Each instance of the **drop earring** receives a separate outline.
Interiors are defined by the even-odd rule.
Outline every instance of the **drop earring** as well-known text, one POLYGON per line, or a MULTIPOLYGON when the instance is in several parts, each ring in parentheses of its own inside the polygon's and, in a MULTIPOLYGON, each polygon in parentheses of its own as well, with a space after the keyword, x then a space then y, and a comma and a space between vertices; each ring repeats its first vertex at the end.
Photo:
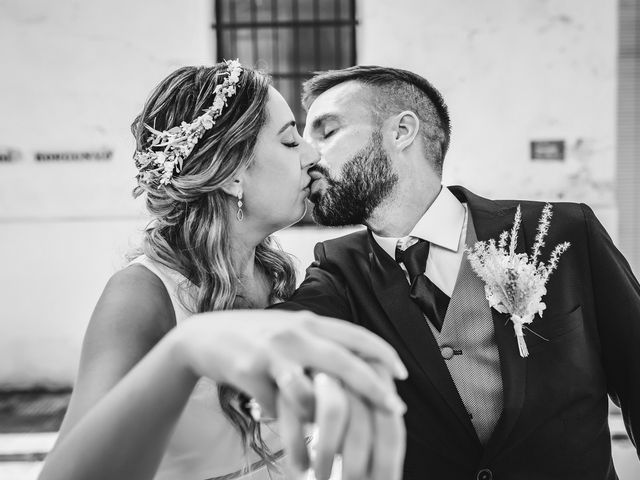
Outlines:
POLYGON ((242 200, 243 196, 242 192, 237 193, 237 207, 238 209, 236 213, 236 218, 239 222, 243 220, 244 216, 244 213, 242 208, 244 204, 242 200))

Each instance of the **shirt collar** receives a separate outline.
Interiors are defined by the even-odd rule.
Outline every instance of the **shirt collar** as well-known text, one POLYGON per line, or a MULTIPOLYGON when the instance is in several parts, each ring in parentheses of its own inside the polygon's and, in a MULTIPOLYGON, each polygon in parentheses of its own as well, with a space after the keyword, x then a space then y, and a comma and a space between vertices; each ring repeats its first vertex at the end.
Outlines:
MULTIPOLYGON (((458 249, 460 236, 464 225, 466 211, 464 207, 447 187, 443 187, 432 204, 410 232, 409 236, 420 238, 447 249, 456 252, 458 249)), ((395 258, 395 251, 398 240, 403 237, 382 237, 372 232, 373 239, 393 258, 395 258)))

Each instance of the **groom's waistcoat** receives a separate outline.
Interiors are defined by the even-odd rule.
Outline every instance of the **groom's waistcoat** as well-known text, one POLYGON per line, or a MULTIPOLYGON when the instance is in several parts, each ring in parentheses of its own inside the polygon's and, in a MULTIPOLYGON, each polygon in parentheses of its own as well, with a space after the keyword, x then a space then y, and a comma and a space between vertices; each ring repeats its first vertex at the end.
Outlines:
MULTIPOLYGON (((431 322, 427 322, 437 343, 449 372, 467 411, 480 441, 485 444, 493 431, 502 410, 502 384, 499 354, 495 340, 492 314, 485 296, 484 286, 481 279, 475 274, 465 254, 462 259, 455 286, 441 331, 437 330, 431 322)), ((469 214, 467 224, 466 245, 471 247, 477 240, 472 220, 469 214)))

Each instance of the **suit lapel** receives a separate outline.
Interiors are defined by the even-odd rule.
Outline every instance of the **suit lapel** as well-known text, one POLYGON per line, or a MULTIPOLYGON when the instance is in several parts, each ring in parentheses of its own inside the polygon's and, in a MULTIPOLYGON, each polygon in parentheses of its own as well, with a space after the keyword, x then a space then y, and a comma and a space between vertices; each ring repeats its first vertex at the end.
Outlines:
MULTIPOLYGON (((488 458, 501 447, 512 431, 521 411, 525 395, 526 377, 526 359, 520 357, 512 324, 507 314, 502 314, 492 309, 495 337, 499 353, 503 391, 503 411, 492 435, 485 447, 484 457, 488 458)), ((504 230, 511 230, 517 206, 504 208, 492 201, 479 197, 460 187, 451 187, 452 192, 462 201, 467 201, 479 241, 485 241, 492 238, 497 239, 504 230)), ((526 252, 526 247, 524 224, 523 220, 517 242, 517 252, 526 252)))
POLYGON ((369 233, 371 272, 372 287, 378 300, 404 344, 426 378, 440 394, 447 405, 458 420, 457 426, 478 442, 477 437, 471 421, 442 357, 438 346, 419 307, 409 299, 409 285, 403 270, 377 243, 369 233))

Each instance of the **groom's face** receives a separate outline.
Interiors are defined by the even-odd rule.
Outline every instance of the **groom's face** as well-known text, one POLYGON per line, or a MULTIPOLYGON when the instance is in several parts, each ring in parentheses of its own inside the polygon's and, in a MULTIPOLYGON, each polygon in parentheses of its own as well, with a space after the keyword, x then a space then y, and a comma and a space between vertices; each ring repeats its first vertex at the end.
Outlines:
POLYGON ((336 86, 319 95, 309 107, 304 134, 304 138, 318 151, 320 160, 317 165, 308 171, 313 181, 310 198, 314 205, 313 216, 319 223, 327 225, 345 225, 365 223, 372 212, 391 192, 398 179, 384 148, 382 134, 371 107, 371 92, 357 82, 351 81, 336 86))

